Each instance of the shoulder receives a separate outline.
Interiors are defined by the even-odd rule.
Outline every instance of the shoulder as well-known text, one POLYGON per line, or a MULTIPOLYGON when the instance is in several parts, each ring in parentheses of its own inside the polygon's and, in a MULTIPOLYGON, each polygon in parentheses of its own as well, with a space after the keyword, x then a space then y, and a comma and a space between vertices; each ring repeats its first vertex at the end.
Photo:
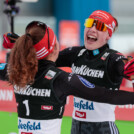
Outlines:
POLYGON ((111 49, 109 49, 113 52, 110 54, 110 58, 115 60, 117 62, 122 60, 125 59, 125 55, 122 53, 118 51, 111 49))
POLYGON ((110 54, 109 55, 108 62, 115 64, 116 63, 117 63, 121 64, 119 63, 124 64, 123 60, 126 59, 124 55, 124 54, 121 53, 121 52, 111 49, 110 50, 110 54))
POLYGON ((46 70, 45 71, 43 74, 43 78, 50 80, 53 80, 59 76, 59 75, 64 71, 60 69, 55 67, 51 67, 46 70))

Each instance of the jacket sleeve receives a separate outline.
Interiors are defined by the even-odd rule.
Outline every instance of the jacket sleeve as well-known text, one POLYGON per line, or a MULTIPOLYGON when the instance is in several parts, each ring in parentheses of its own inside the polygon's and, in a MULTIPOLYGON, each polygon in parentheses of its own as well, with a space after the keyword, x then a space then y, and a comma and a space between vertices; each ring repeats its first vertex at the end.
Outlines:
POLYGON ((100 87, 92 83, 91 83, 82 77, 75 74, 69 73, 71 74, 67 73, 64 72, 59 75, 59 77, 55 80, 54 84, 54 88, 59 98, 64 100, 66 96, 72 95, 89 100, 103 103, 107 103, 115 105, 121 105, 130 104, 134 104, 134 93, 132 92, 123 91, 119 90, 117 91, 113 91, 109 89, 103 88, 105 87, 100 87))
POLYGON ((111 73, 115 73, 120 76, 123 76, 123 71, 125 63, 122 61, 125 59, 124 55, 123 55, 119 53, 114 53, 110 55, 109 62, 108 61, 109 65, 108 67, 110 71, 112 68, 113 72, 111 73))
POLYGON ((109 58, 108 61, 107 69, 109 77, 110 77, 111 81, 116 82, 117 83, 121 81, 124 76, 123 74, 124 70, 124 65, 125 65, 123 61, 123 60, 125 57, 124 56, 119 54, 120 53, 112 53, 109 58))

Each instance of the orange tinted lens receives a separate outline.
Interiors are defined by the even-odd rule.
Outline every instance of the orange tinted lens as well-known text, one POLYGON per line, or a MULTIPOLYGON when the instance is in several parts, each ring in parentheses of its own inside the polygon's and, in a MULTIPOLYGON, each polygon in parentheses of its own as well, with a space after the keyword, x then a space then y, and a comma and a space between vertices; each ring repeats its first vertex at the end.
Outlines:
POLYGON ((104 24, 103 32, 104 31, 108 30, 107 29, 106 25, 104 24))
POLYGON ((96 29, 100 31, 106 31, 107 27, 106 26, 103 22, 96 20, 96 29))

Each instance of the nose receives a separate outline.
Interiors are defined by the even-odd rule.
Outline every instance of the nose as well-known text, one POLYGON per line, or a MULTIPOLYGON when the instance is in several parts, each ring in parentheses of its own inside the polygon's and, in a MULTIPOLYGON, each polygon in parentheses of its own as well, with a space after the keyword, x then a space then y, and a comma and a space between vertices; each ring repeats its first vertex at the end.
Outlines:
POLYGON ((90 31, 96 31, 96 29, 95 24, 94 26, 90 28, 90 31))

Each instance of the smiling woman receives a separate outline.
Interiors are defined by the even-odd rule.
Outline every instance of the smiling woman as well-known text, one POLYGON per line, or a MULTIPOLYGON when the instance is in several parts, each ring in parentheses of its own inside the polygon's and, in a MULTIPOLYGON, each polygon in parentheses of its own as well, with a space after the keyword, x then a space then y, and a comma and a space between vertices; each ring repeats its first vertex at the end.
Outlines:
MULTIPOLYGON (((99 10, 97 10, 93 12, 85 22, 84 37, 84 46, 68 48, 60 52, 58 59, 56 62, 59 67, 65 66, 67 67, 71 67, 73 72, 79 75, 80 75, 89 81, 98 85, 102 87, 106 87, 112 90, 119 90, 123 77, 128 78, 123 72, 124 72, 124 61, 122 61, 126 58, 119 52, 115 50, 109 48, 108 42, 112 35, 116 30, 118 26, 118 23, 116 19, 109 13, 105 11, 99 10)), ((86 134, 91 133, 98 134, 102 133, 113 134, 117 134, 119 133, 118 129, 114 123, 115 119, 115 113, 114 115, 115 106, 101 103, 93 102, 93 104, 92 103, 92 101, 87 101, 78 97, 75 97, 75 101, 74 104, 76 102, 80 104, 81 100, 85 103, 92 104, 94 109, 93 110, 85 109, 84 110, 80 109, 74 105, 73 117, 72 126, 72 130, 71 134, 79 134, 84 133, 86 134), (87 116, 84 116, 84 118, 78 117, 76 113, 80 113, 87 116), (111 125, 114 126, 113 130, 111 129, 111 125)))
POLYGON ((98 11, 93 12, 85 22, 84 38, 84 42, 86 49, 91 50, 97 49, 101 47, 108 42, 108 41, 112 35, 112 34, 118 26, 118 22, 117 21, 113 16, 108 13, 104 11, 103 12, 98 10, 98 11))

